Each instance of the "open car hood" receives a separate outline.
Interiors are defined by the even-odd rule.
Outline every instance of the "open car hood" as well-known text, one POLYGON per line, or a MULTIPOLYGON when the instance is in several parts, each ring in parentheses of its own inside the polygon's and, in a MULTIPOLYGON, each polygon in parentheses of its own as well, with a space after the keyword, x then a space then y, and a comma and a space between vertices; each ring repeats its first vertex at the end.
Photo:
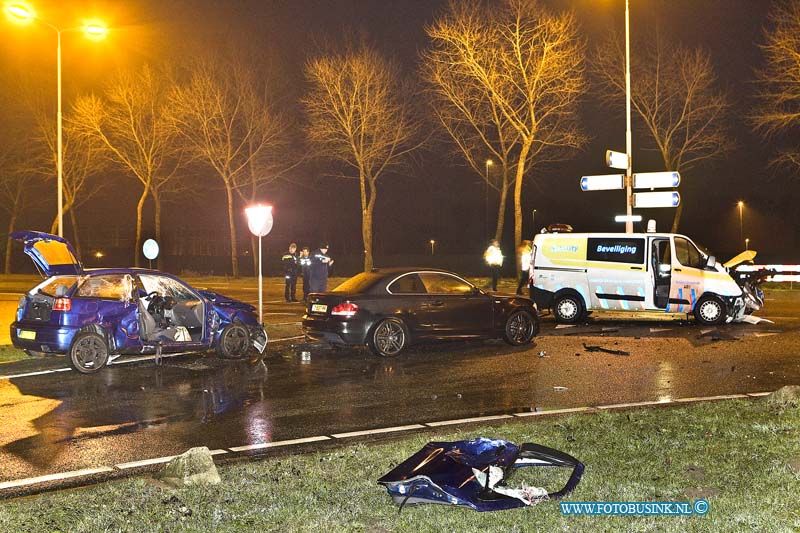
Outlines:
POLYGON ((742 263, 748 261, 752 261, 756 257, 757 253, 755 250, 748 250, 739 254, 723 264, 724 268, 732 268, 742 263))
POLYGON ((47 277, 58 275, 81 275, 83 271, 82 265, 76 256, 75 251, 68 241, 61 237, 43 232, 33 231, 19 231, 9 234, 12 239, 23 242, 24 246, 24 252, 29 256, 40 271, 47 277))

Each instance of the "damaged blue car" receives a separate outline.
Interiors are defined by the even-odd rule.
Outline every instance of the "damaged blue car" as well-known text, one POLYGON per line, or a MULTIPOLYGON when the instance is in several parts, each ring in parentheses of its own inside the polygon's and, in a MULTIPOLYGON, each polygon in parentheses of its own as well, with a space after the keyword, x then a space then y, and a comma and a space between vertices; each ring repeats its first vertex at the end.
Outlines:
POLYGON ((267 343, 267 335, 252 305, 208 291, 194 288, 172 275, 155 270, 132 268, 84 269, 70 244, 62 237, 35 231, 20 231, 11 234, 11 238, 23 243, 25 251, 45 279, 21 297, 10 331, 13 345, 28 352, 66 354, 73 368, 82 373, 94 373, 124 354, 202 352, 214 349, 221 358, 241 359, 253 350, 263 354, 267 343))

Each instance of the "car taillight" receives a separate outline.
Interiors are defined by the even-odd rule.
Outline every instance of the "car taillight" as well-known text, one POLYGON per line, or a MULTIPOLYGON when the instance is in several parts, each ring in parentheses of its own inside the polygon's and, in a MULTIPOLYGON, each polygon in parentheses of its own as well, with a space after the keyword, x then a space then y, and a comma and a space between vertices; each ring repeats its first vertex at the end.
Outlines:
POLYGON ((358 309, 357 304, 349 302, 344 302, 334 307, 331 312, 332 315, 339 316, 352 317, 357 313, 358 309))
POLYGON ((71 298, 57 298, 54 302, 52 310, 57 311, 71 311, 71 298))

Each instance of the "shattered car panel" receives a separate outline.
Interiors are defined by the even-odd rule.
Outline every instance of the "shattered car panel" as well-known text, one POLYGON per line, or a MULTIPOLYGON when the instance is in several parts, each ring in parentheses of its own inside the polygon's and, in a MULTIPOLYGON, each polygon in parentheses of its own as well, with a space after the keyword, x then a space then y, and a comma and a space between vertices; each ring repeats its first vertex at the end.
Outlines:
POLYGON ((393 501, 402 507, 406 505, 435 504, 463 506, 479 511, 505 510, 534 504, 543 499, 559 499, 574 490, 582 476, 584 465, 572 456, 554 449, 532 443, 524 443, 521 447, 505 440, 482 438, 451 442, 431 442, 377 481, 386 487, 393 501), (563 489, 550 493, 534 487, 508 488, 506 482, 516 469, 530 466, 551 466, 573 468, 571 475, 563 489))

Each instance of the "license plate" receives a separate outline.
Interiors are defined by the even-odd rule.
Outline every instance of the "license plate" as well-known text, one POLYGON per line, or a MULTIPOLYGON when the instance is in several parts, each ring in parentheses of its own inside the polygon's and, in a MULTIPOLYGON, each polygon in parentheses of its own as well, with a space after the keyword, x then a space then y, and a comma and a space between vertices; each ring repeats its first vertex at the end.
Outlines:
POLYGON ((21 339, 31 340, 35 340, 36 336, 36 331, 20 330, 17 336, 21 339))
POLYGON ((323 304, 312 304, 311 309, 312 312, 320 313, 324 313, 328 310, 327 309, 328 306, 323 304))

